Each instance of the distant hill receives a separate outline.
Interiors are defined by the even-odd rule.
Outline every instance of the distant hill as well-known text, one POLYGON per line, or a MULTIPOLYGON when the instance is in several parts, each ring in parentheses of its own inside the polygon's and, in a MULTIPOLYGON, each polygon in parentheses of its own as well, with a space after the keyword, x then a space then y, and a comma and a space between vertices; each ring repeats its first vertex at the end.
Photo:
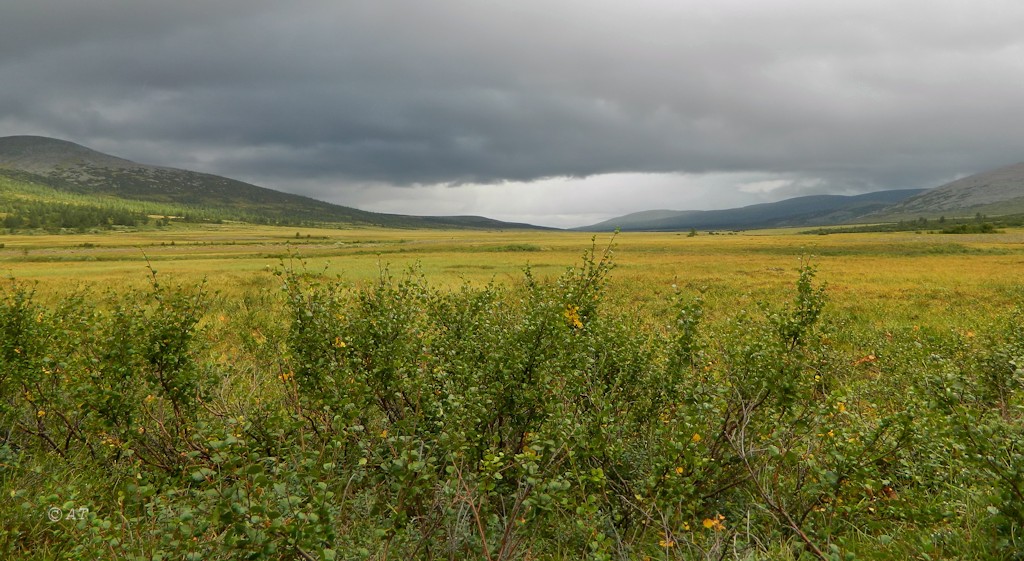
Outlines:
POLYGON ((818 226, 847 223, 883 209, 922 193, 922 189, 882 191, 853 196, 831 195, 818 195, 798 197, 776 202, 759 204, 734 209, 703 211, 686 211, 654 210, 634 213, 577 229, 584 231, 663 231, 741 229, 818 226))
POLYGON ((474 216, 422 217, 369 212, 274 190, 211 174, 138 163, 99 152, 68 141, 36 136, 0 137, 0 177, 6 178, 5 188, 10 190, 19 185, 32 187, 34 193, 41 193, 39 185, 51 190, 80 196, 75 204, 87 206, 91 196, 106 205, 115 200, 149 203, 153 209, 191 209, 194 215, 263 223, 294 224, 328 223, 406 228, 441 228, 524 229, 540 228, 528 224, 510 223, 474 216))
POLYGON ((953 217, 971 216, 977 213, 994 216, 1024 213, 1024 162, 1008 166, 962 178, 935 188, 875 213, 871 218, 883 220, 915 219, 921 217, 931 218, 940 216, 953 217))

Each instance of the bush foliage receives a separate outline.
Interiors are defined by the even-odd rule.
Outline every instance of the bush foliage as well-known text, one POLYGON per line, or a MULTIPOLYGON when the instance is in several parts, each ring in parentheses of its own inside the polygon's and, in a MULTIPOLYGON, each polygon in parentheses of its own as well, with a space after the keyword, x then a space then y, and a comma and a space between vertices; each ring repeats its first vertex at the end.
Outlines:
POLYGON ((357 288, 293 267, 280 267, 281 297, 255 294, 227 303, 202 287, 169 286, 156 279, 145 293, 72 294, 57 306, 42 305, 30 287, 11 282, 0 294, 0 475, 6 500, 1 505, 0 553, 7 558, 230 559, 691 559, 1013 558, 1024 545, 1024 427, 1021 422, 1024 369, 1024 318, 1019 310, 982 334, 856 325, 828 313, 827 292, 810 265, 800 266, 791 302, 717 313, 724 319, 710 324, 701 294, 676 293, 665 314, 643 315, 604 304, 612 252, 590 250, 580 264, 551 281, 526 270, 522 284, 438 290, 415 271, 357 288))

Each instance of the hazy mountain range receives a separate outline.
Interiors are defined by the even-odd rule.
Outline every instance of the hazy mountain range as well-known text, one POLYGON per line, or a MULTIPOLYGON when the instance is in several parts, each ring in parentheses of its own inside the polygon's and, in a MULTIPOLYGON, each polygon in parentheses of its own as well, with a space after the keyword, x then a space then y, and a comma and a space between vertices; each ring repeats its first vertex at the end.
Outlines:
MULTIPOLYGON (((35 201, 40 204, 117 206, 129 205, 134 212, 157 214, 192 212, 223 219, 282 224, 334 224, 418 228, 426 227, 502 229, 539 228, 533 225, 504 222, 477 216, 422 217, 369 212, 282 192, 215 175, 138 163, 105 154, 68 141, 36 136, 0 137, 0 203, 6 202, 8 216, 16 206, 35 201)), ((746 229, 781 227, 811 227, 844 224, 890 222, 907 219, 972 216, 977 213, 993 216, 1024 213, 1024 162, 967 177, 932 189, 889 190, 853 196, 821 195, 797 197, 781 201, 723 210, 652 210, 625 215, 576 230, 595 231, 658 231, 746 229)))
POLYGON ((725 210, 693 211, 654 210, 630 214, 578 229, 590 231, 610 231, 617 228, 626 231, 661 231, 770 228, 777 227, 807 227, 846 224, 891 222, 942 217, 952 218, 973 216, 978 213, 995 216, 1024 213, 1024 162, 965 177, 932 189, 888 190, 853 196, 821 195, 798 197, 781 201, 725 210))
POLYGON ((757 204, 733 209, 702 211, 697 210, 685 211, 656 210, 633 213, 579 229, 589 231, 673 231, 694 229, 703 230, 768 228, 794 226, 821 226, 848 223, 871 213, 879 211, 919 194, 925 190, 895 190, 877 192, 854 196, 826 195, 803 196, 770 203, 757 204))

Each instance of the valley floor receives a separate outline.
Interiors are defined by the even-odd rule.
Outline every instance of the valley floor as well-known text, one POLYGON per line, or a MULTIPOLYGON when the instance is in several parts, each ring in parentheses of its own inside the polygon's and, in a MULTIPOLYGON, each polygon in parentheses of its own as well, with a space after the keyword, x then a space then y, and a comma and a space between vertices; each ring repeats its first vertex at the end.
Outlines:
POLYGON ((597 235, 564 232, 430 231, 173 225, 167 229, 75 235, 0 235, 0 338, 0 557, 48 559, 726 559, 1012 559, 1024 548, 1024 230, 982 235, 887 233, 804 235, 790 231, 597 235))

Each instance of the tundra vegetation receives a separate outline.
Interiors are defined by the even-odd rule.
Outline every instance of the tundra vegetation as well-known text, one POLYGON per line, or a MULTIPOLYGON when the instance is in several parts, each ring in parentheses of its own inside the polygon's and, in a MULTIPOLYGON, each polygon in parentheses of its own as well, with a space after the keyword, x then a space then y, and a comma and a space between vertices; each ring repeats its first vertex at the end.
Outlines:
POLYGON ((67 237, 7 236, 0 264, 14 275, 0 290, 0 552, 5 558, 74 559, 970 559, 1019 558, 1024 546, 1024 316, 1019 233, 948 237, 883 234, 722 236, 622 235, 608 244, 561 233, 467 234, 400 232, 301 232, 298 244, 291 230, 213 229, 150 234, 170 238, 67 237), (338 260, 350 274, 335 275, 338 260))

